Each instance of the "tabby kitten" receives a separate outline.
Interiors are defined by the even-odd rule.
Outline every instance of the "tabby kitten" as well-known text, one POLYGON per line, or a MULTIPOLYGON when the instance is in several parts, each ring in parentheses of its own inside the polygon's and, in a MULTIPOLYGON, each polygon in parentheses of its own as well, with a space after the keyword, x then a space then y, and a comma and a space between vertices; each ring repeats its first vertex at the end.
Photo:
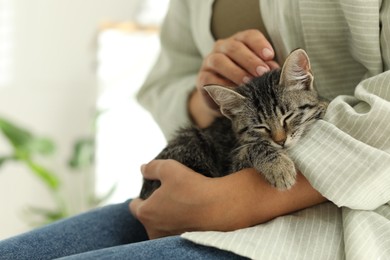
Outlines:
MULTIPOLYGON (((309 59, 305 51, 301 49, 297 49, 288 56, 281 71, 275 70, 254 79, 248 83, 234 88, 230 88, 214 85, 205 86, 205 89, 219 106, 221 113, 225 116, 215 120, 208 128, 202 129, 193 126, 179 130, 175 136, 155 159, 173 159, 208 177, 220 177, 245 168, 255 168, 272 185, 281 190, 290 188, 296 182, 296 171, 293 161, 288 157, 286 150, 299 140, 316 120, 322 118, 326 110, 327 103, 320 98, 313 86, 313 76, 311 72, 309 59)), ((159 181, 145 179, 139 196, 144 199, 150 196, 160 185, 159 181)))

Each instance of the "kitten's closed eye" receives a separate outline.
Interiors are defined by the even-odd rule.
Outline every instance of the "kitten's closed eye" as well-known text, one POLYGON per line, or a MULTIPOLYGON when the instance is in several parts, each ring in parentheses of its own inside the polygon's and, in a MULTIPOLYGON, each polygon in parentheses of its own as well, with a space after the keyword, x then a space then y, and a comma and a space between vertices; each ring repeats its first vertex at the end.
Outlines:
POLYGON ((289 121, 293 116, 295 114, 292 112, 289 113, 283 116, 281 120, 281 125, 284 127, 282 128, 286 128, 289 121))
POLYGON ((265 125, 257 125, 252 127, 254 128, 252 129, 258 130, 264 133, 269 133, 267 134, 271 133, 271 131, 269 127, 265 125))
POLYGON ((298 107, 300 110, 311 109, 315 108, 317 106, 313 104, 305 104, 303 105, 298 107))

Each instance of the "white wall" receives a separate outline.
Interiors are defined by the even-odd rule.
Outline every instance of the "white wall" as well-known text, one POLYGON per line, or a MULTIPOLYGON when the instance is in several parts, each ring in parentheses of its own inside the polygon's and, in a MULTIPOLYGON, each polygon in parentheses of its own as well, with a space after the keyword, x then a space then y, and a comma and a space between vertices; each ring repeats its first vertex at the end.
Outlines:
MULTIPOLYGON (((85 206, 80 201, 80 197, 85 195, 85 188, 90 177, 82 174, 71 174, 65 164, 71 153, 73 141, 77 138, 90 134, 91 120, 94 116, 96 99, 95 58, 95 40, 99 22, 107 19, 120 21, 131 19, 135 13, 135 8, 141 1, 129 0, 9 0, 14 9, 12 21, 13 26, 12 39, 13 44, 12 55, 12 75, 8 84, 0 87, 0 115, 30 129, 38 134, 52 137, 57 144, 57 152, 50 161, 46 162, 46 166, 61 174, 64 180, 64 194, 74 205, 74 211, 83 210, 85 206)), ((10 163, 0 169, 0 239, 22 232, 30 228, 22 218, 24 208, 28 205, 46 206, 52 204, 47 192, 37 180, 23 166, 10 163)), ((0 155, 5 153, 10 149, 0 135, 0 155)))

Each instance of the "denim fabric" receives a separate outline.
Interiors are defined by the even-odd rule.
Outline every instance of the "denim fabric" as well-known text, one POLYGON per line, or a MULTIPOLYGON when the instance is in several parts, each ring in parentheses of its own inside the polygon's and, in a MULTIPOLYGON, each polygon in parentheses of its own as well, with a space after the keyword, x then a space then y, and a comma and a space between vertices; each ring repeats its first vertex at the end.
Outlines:
POLYGON ((198 245, 189 241, 185 240, 178 236, 174 236, 165 238, 114 247, 89 252, 62 258, 62 260, 84 260, 107 259, 143 259, 147 260, 174 259, 219 259, 244 259, 244 258, 229 252, 220 250, 215 248, 198 245))
POLYGON ((237 255, 210 247, 201 246, 185 240, 177 236, 153 240, 148 240, 145 230, 140 222, 132 216, 128 208, 129 200, 125 203, 107 206, 70 218, 40 228, 5 240, 0 241, 0 260, 17 260, 54 259, 62 257, 66 259, 241 259, 237 255))

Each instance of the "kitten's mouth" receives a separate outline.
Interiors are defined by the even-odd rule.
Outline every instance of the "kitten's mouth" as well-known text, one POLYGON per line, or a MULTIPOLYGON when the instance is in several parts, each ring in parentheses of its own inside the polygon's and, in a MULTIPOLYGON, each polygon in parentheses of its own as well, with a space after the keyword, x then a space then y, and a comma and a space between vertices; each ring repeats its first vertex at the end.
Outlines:
POLYGON ((287 148, 291 147, 291 143, 290 140, 287 139, 286 141, 282 142, 277 142, 273 141, 271 142, 272 146, 276 147, 274 148, 283 149, 289 149, 287 148))
POLYGON ((276 143, 273 141, 272 140, 271 145, 274 147, 280 149, 285 149, 286 147, 286 145, 284 144, 280 144, 276 143))

